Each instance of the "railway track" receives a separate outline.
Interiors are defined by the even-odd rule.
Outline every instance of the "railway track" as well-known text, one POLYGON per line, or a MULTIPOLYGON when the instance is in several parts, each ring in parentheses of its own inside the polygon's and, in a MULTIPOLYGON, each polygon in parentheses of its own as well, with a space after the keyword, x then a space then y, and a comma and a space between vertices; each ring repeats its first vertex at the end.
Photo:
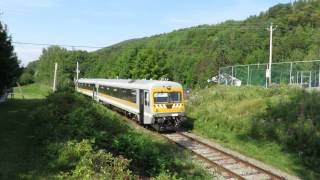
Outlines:
POLYGON ((207 144, 190 136, 186 133, 180 132, 175 133, 167 134, 161 134, 169 140, 177 144, 182 147, 192 151, 196 156, 205 162, 205 163, 209 165, 205 167, 209 169, 220 172, 224 179, 238 179, 245 180, 250 179, 254 180, 259 179, 271 179, 273 180, 286 179, 269 171, 258 167, 246 161, 240 159, 234 156, 207 144))
MULTIPOLYGON (((281 180, 285 179, 294 180, 299 180, 299 178, 293 176, 287 175, 279 175, 275 174, 268 170, 259 167, 245 160, 241 159, 236 156, 214 147, 197 138, 191 136, 184 132, 177 132, 168 134, 162 133, 156 133, 159 135, 164 137, 170 141, 180 146, 193 152, 196 157, 206 163, 206 168, 210 171, 214 173, 219 172, 224 179, 229 179, 252 180, 281 180)), ((121 115, 129 122, 133 125, 140 128, 144 128, 139 124, 128 117, 125 116, 125 114, 119 113, 121 115)), ((148 128, 145 129, 148 130, 148 128)))

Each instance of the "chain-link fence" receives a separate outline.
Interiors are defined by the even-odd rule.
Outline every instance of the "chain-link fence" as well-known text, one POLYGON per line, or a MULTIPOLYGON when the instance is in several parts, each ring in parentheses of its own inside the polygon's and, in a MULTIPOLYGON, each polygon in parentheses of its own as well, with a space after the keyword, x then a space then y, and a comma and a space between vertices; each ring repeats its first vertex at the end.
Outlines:
MULTIPOLYGON (((296 85, 304 87, 320 87, 320 60, 314 60, 310 61, 299 61, 287 62, 273 63, 271 67, 271 78, 272 84, 280 84, 296 85)), ((220 84, 241 86, 245 85, 266 86, 267 82, 266 75, 266 70, 269 64, 250 64, 246 65, 239 65, 223 67, 219 69, 219 74, 218 83, 220 84)))

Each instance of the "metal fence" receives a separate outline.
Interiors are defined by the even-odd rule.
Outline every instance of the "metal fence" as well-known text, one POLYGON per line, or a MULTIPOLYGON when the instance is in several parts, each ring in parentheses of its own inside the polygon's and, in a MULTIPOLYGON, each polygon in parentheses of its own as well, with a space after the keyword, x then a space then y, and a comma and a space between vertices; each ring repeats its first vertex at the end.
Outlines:
MULTIPOLYGON (((310 87, 320 87, 320 60, 314 60, 310 61, 300 61, 286 62, 272 63, 272 69, 271 74, 272 84, 277 84, 281 85, 283 84, 292 85, 296 85, 309 88, 310 87)), ((223 67, 219 69, 219 74, 218 83, 220 84, 241 86, 245 85, 266 86, 267 82, 266 75, 266 70, 269 64, 257 64, 239 65, 223 67)))

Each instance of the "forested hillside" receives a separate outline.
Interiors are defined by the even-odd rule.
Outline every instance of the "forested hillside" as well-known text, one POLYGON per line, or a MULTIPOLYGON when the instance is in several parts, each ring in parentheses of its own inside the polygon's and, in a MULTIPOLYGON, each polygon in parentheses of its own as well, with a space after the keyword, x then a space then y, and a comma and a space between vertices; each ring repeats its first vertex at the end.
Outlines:
POLYGON ((252 16, 243 21, 229 21, 215 25, 204 25, 178 30, 172 32, 139 39, 135 39, 123 42, 91 53, 79 51, 68 51, 59 47, 52 47, 45 50, 40 58, 38 70, 39 71, 37 79, 46 82, 50 79, 52 79, 53 63, 58 62, 61 66, 59 73, 63 79, 73 80, 76 61, 80 61, 81 73, 81 77, 120 78, 138 78, 157 79, 166 78, 182 83, 187 86, 205 85, 207 79, 217 74, 219 67, 226 65, 254 63, 262 63, 267 62, 268 58, 269 44, 269 33, 266 28, 272 23, 278 27, 274 34, 274 61, 289 61, 318 59, 320 56, 320 0, 301 0, 291 4, 279 4, 258 15, 252 16))

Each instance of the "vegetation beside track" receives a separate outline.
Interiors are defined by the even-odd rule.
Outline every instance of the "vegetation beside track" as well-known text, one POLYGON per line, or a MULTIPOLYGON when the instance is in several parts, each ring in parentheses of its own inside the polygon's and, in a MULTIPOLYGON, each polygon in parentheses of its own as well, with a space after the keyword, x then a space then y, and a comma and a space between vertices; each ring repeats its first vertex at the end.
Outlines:
POLYGON ((211 178, 206 172, 192 162, 190 153, 177 147, 158 137, 144 132, 139 132, 121 120, 121 116, 99 104, 94 103, 91 99, 70 90, 59 91, 50 95, 45 99, 34 99, 40 97, 31 93, 39 94, 39 85, 32 85, 21 89, 30 90, 30 94, 23 99, 10 100, 5 104, 0 104, 0 115, 7 118, 1 121, 1 141, 3 145, 0 149, 1 157, 5 157, 0 164, 0 179, 86 179, 112 177, 119 179, 127 178, 132 180, 135 176, 152 177, 159 179, 189 179, 193 178, 200 179, 207 179, 211 178), (10 126, 12 128, 7 130, 2 129, 10 126))
POLYGON ((29 86, 21 87, 21 90, 25 96, 23 100, 19 90, 15 87, 14 91, 16 94, 14 99, 11 99, 4 103, 0 103, 0 175, 0 179, 22 179, 20 178, 31 176, 40 164, 40 149, 36 142, 32 133, 32 128, 30 125, 33 120, 29 115, 36 107, 40 106, 43 100, 48 93, 49 88, 38 84, 34 84, 29 86))
POLYGON ((19 87, 15 87, 14 90, 14 98, 17 99, 43 99, 48 95, 51 90, 47 85, 39 84, 32 84, 28 85, 19 87))
POLYGON ((94 103, 90 99, 72 91, 60 91, 49 96, 46 101, 45 105, 41 107, 33 114, 34 126, 37 130, 35 136, 39 137, 39 141, 45 145, 48 151, 47 157, 50 164, 49 171, 53 170, 61 173, 63 177, 72 178, 87 176, 90 178, 95 177, 105 177, 110 175, 105 173, 104 167, 114 176, 121 178, 128 177, 134 177, 134 175, 152 177, 181 178, 188 179, 192 177, 202 179, 207 177, 204 171, 194 165, 188 153, 163 140, 149 134, 138 132, 129 126, 125 122, 120 120, 122 117, 101 105, 94 103), (110 164, 110 160, 103 158, 107 157, 114 157, 114 164, 110 164), (92 162, 85 159, 87 152, 89 157, 93 156, 92 162), (85 142, 85 146, 80 145, 85 142), (102 168, 95 168, 101 166, 102 168))
POLYGON ((320 117, 318 112, 320 107, 320 92, 308 92, 304 90, 296 88, 281 87, 269 89, 254 87, 231 87, 218 86, 207 89, 193 91, 189 97, 187 103, 188 120, 186 124, 195 133, 211 139, 222 144, 227 147, 237 150, 244 154, 260 160, 293 174, 297 175, 306 179, 314 179, 319 178, 320 148, 320 125, 319 127, 320 117))

